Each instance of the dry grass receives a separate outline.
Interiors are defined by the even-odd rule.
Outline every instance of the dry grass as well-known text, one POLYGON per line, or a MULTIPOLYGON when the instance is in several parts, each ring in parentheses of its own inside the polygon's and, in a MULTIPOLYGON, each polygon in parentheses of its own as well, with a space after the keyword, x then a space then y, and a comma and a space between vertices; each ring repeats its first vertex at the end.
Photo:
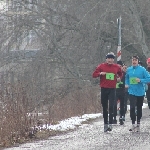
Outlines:
POLYGON ((39 109, 44 111, 43 112, 41 111, 39 116, 39 111, 29 112, 28 110, 28 106, 30 106, 30 101, 24 89, 20 84, 18 84, 14 86, 8 85, 7 86, 4 91, 0 91, 1 95, 1 101, 2 103, 0 107, 1 107, 0 118, 0 146, 3 147, 9 147, 14 145, 17 143, 21 144, 27 142, 31 140, 40 139, 45 139, 49 137, 49 136, 53 136, 59 134, 59 132, 58 131, 50 130, 46 129, 40 130, 37 129, 38 126, 42 126, 44 124, 58 124, 58 121, 74 116, 80 116, 87 113, 97 113, 101 112, 101 106, 99 100, 99 87, 85 87, 82 89, 75 90, 68 94, 68 95, 61 99, 62 98, 55 100, 55 101, 52 107, 47 106, 46 108, 43 104, 44 109, 39 109))
POLYGON ((80 116, 84 114, 93 113, 98 113, 102 110, 100 101, 99 97, 99 93, 100 93, 99 87, 86 87, 81 90, 76 90, 68 95, 62 99, 60 99, 56 101, 51 109, 52 114, 51 115, 51 119, 54 121, 56 121, 67 118, 74 116, 80 116))

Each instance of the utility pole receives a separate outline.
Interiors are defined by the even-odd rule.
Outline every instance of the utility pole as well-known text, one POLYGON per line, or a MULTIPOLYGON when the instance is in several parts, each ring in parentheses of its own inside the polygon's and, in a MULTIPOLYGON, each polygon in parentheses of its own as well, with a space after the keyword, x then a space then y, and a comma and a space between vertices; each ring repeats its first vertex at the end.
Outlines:
MULTIPOLYGON (((117 54, 117 62, 120 61, 121 61, 121 16, 117 19, 118 29, 118 41, 117 54)), ((117 103, 117 113, 120 114, 120 101, 118 98, 117 103)))
POLYGON ((121 60, 121 16, 117 19, 118 29, 118 41, 117 54, 117 62, 121 60))

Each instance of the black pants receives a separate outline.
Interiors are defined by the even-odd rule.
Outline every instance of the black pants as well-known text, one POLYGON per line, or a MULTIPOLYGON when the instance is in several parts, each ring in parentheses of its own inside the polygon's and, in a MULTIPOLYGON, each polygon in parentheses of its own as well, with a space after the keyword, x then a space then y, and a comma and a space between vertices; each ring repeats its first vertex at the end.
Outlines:
POLYGON ((132 121, 136 121, 135 106, 137 106, 137 120, 140 120, 142 116, 142 108, 143 104, 144 96, 136 96, 129 94, 130 106, 130 117, 132 121))
POLYGON ((112 124, 113 118, 113 110, 115 95, 115 88, 101 88, 101 103, 103 108, 103 112, 104 124, 112 124), (109 123, 108 120, 108 109, 109 111, 109 123), (108 103, 109 105, 109 110, 108 107, 108 103))
POLYGON ((116 94, 114 106, 114 117, 118 116, 117 115, 117 101, 120 100, 120 117, 121 119, 124 115, 125 117, 125 109, 124 111, 125 107, 124 109, 125 101, 124 103, 125 95, 124 89, 116 89, 116 94))
POLYGON ((150 110, 150 90, 149 88, 146 92, 147 102, 150 110))

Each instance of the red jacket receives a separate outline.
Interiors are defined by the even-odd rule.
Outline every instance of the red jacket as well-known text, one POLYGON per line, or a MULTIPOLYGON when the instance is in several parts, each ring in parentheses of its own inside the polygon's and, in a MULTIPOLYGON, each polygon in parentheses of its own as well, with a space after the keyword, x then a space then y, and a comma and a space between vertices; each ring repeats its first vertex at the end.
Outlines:
POLYGON ((93 78, 101 77, 100 78, 100 87, 109 88, 116 88, 117 78, 118 77, 122 78, 122 72, 120 67, 116 64, 113 64, 103 63, 99 65, 98 65, 96 69, 93 73, 93 78), (100 75, 101 72, 112 73, 114 74, 114 80, 110 80, 106 79, 106 75, 100 75))

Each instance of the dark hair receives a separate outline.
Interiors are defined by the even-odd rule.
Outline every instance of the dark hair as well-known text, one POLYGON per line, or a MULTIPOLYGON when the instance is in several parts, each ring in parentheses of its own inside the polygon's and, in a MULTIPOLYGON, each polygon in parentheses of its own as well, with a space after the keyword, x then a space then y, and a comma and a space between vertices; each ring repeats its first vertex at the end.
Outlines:
POLYGON ((131 59, 136 58, 134 59, 139 59, 139 56, 135 55, 131 57, 133 58, 131 59))
POLYGON ((123 62, 120 60, 121 61, 116 61, 118 62, 116 63, 120 65, 123 66, 123 62))

